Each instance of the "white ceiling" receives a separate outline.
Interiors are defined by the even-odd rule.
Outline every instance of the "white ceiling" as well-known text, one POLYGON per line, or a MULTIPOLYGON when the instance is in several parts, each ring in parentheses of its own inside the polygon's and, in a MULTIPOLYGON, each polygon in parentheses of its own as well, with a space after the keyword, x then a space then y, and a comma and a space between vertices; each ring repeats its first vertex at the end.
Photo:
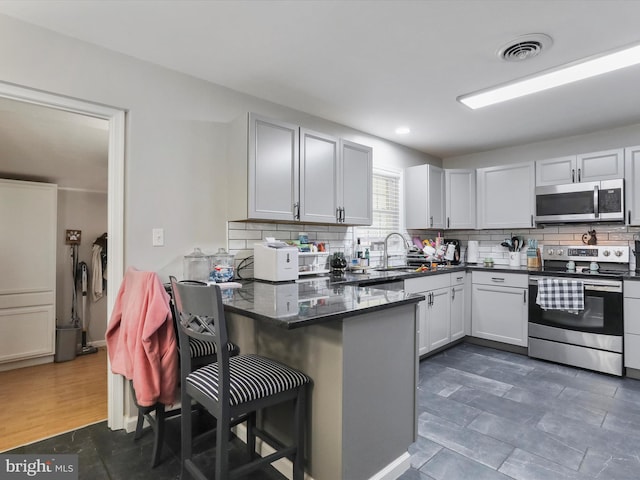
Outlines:
POLYGON ((249 1, 58 0, 0 1, 0 13, 154 63, 383 137, 442 158, 518 144, 640 123, 640 66, 476 111, 459 104, 455 97, 549 68, 640 41, 640 1, 621 0, 471 0, 249 1), (528 33, 545 33, 553 37, 553 46, 539 56, 523 63, 510 63, 499 60, 495 52, 506 42, 528 33), (408 124, 413 132, 405 137, 394 134, 395 127, 408 124))
POLYGON ((107 193, 108 155, 108 121, 22 102, 0 98, 0 178, 15 178, 25 180, 54 183, 63 188, 73 188, 107 193))

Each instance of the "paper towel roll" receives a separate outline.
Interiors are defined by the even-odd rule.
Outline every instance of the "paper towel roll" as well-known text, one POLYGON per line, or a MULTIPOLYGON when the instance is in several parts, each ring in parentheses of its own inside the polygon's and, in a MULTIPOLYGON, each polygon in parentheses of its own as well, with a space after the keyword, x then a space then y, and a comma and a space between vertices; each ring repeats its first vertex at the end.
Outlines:
POLYGON ((478 241, 469 240, 468 242, 467 251, 467 263, 478 263, 479 243, 478 241))

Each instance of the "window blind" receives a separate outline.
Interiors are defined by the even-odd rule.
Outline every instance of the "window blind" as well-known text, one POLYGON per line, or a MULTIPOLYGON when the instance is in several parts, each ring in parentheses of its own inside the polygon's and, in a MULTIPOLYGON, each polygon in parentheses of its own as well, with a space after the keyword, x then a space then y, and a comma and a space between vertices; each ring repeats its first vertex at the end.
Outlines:
POLYGON ((372 245, 377 242, 382 242, 387 235, 392 232, 399 232, 401 228, 400 207, 400 184, 401 178, 399 173, 395 173, 379 171, 373 171, 373 222, 371 226, 361 227, 356 228, 356 237, 361 239, 362 243, 372 245))

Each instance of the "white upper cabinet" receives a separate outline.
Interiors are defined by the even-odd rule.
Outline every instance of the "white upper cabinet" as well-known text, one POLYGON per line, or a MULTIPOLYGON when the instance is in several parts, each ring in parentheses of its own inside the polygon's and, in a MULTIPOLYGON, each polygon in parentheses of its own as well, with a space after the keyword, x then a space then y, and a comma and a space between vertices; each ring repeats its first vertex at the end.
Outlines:
POLYGON ((230 127, 228 179, 235 197, 228 204, 229 219, 234 220, 302 221, 312 223, 337 223, 367 225, 372 223, 372 148, 301 128, 299 126, 250 113, 232 122, 230 127))
POLYGON ((627 223, 630 225, 640 225, 640 145, 631 147, 625 149, 625 192, 626 196, 625 201, 627 212, 627 223))
POLYGON ((335 222, 338 217, 337 213, 338 205, 338 179, 339 175, 338 154, 338 139, 304 129, 300 129, 300 195, 299 220, 306 222, 313 222, 330 223, 335 222))
POLYGON ((407 168, 404 173, 405 193, 405 225, 407 229, 445 229, 445 177, 444 170, 432 165, 426 164, 407 168))
POLYGON ((594 181, 623 178, 624 174, 624 149, 609 150, 584 154, 541 160, 536 162, 536 185, 541 186, 594 181))
POLYGON ((543 186, 560 184, 573 183, 576 179, 576 169, 575 164, 576 160, 576 156, 570 156, 548 159, 536 161, 536 186, 543 186))
POLYGON ((535 211, 535 186, 534 165, 532 161, 518 164, 481 168, 477 169, 477 197, 478 229, 527 228, 532 228, 535 211))
POLYGON ((339 194, 338 205, 342 210, 342 223, 353 225, 371 225, 373 221, 372 205, 373 193, 373 151, 371 147, 344 140, 340 140, 340 174, 338 189, 339 194))
POLYGON ((446 228, 457 229, 474 229, 476 226, 476 173, 474 169, 445 169, 445 200, 446 228))

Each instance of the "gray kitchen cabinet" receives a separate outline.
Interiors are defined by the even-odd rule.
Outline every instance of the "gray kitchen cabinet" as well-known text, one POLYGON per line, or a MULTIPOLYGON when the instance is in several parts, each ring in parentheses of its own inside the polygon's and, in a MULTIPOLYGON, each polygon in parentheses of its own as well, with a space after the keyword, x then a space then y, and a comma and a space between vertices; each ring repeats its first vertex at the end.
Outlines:
POLYGON ((228 178, 235 196, 228 204, 229 219, 236 220, 302 221, 309 223, 335 223, 355 225, 370 225, 372 221, 372 148, 343 140, 287 123, 250 113, 237 119, 230 125, 228 178))
POLYGON ((528 341, 528 276, 521 274, 513 274, 498 272, 473 271, 472 276, 472 336, 514 345, 527 347, 528 341))
POLYGON ((304 129, 300 129, 300 189, 299 220, 305 222, 334 223, 338 217, 339 163, 338 139, 330 136, 304 129))
POLYGON ((404 285, 405 291, 409 293, 419 293, 425 295, 426 299, 418 304, 419 319, 418 330, 419 356, 444 346, 465 335, 465 318, 467 310, 465 302, 465 272, 460 272, 448 274, 428 275, 424 277, 417 277, 406 279, 404 285))
POLYGON ((445 219, 445 174, 443 169, 429 164, 406 168, 404 173, 405 193, 405 228, 410 229, 442 229, 446 228, 445 219))
POLYGON ((480 168, 476 170, 477 176, 477 201, 478 229, 532 228, 535 211, 535 178, 533 161, 515 164, 480 168))
POLYGON ((594 181, 623 178, 625 169, 624 158, 624 149, 613 149, 609 150, 589 153, 542 160, 536 162, 536 186, 541 186, 594 181))
POLYGON ((235 220, 258 219, 288 221, 293 221, 299 205, 299 126, 249 113, 235 120, 230 126, 229 153, 229 170, 227 176, 235 196, 228 202, 229 219, 235 220))
POLYGON ((640 282, 628 280, 624 282, 623 290, 624 294, 623 302, 624 322, 624 359, 625 367, 640 370, 640 319, 637 314, 640 309, 640 282))
POLYGON ((627 224, 632 225, 640 225, 640 146, 634 146, 625 149, 625 202, 627 209, 627 224))
POLYGON ((468 311, 466 293, 467 290, 465 286, 466 274, 465 272, 450 273, 451 283, 450 332, 450 341, 458 340, 466 335, 466 328, 468 311))
POLYGON ((371 225, 373 220, 373 151, 371 147, 346 140, 340 140, 340 160, 338 194, 338 206, 342 209, 343 223, 351 225, 371 225))
POLYGON ((475 169, 445 169, 445 202, 446 229, 472 229, 476 228, 476 173, 475 169))

